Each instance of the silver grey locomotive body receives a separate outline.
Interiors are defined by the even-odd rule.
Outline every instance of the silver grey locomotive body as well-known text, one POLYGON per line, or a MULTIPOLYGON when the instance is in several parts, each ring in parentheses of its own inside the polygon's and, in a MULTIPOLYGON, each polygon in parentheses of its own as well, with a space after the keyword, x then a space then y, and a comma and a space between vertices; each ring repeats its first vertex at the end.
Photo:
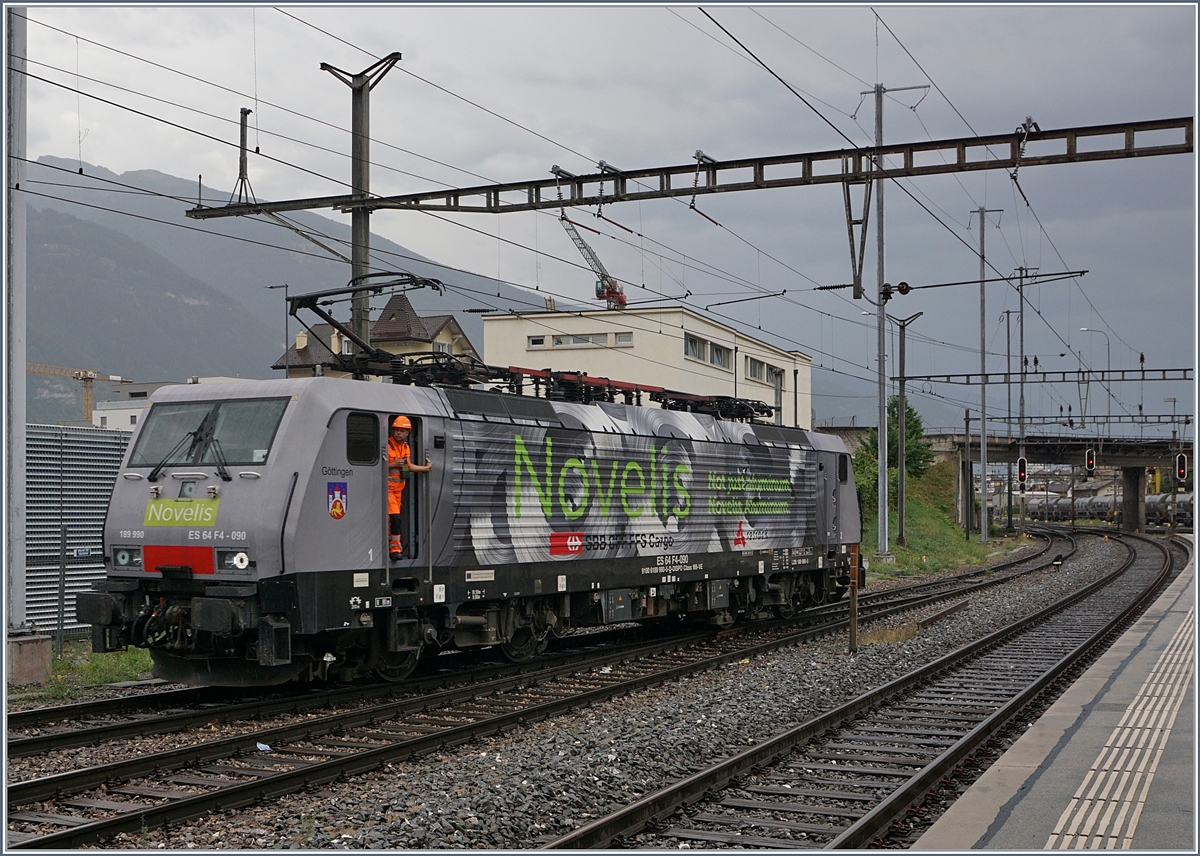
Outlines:
POLYGON ((841 596, 851 579, 864 580, 858 554, 860 519, 849 455, 839 438, 777 426, 724 421, 700 414, 612 404, 578 404, 496 393, 314 378, 160 388, 129 449, 114 490, 104 530, 106 579, 97 590, 79 594, 76 614, 93 626, 95 651, 112 651, 130 644, 150 648, 158 676, 195 683, 256 685, 317 678, 405 677, 423 652, 446 647, 498 646, 514 660, 531 655, 553 633, 569 628, 691 614, 719 625, 770 613, 785 615, 841 596), (432 474, 410 474, 403 495, 403 559, 388 556, 387 435, 391 416, 409 416, 413 461, 431 460, 432 474))

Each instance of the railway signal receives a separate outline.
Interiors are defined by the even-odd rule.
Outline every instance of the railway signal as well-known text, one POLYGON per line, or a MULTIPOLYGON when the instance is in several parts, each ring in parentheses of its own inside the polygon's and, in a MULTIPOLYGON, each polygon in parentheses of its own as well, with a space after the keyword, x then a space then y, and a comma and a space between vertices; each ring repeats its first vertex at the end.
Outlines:
POLYGON ((1187 471, 1188 465, 1186 453, 1179 453, 1176 458, 1176 480, 1181 483, 1185 481, 1187 476, 1187 471))
POLYGON ((1090 448, 1086 450, 1085 457, 1085 467, 1088 473, 1092 473, 1096 470, 1095 450, 1090 448))
POLYGON ((1023 492, 1025 491, 1027 479, 1027 459, 1024 457, 1019 457, 1017 464, 1019 488, 1023 492))

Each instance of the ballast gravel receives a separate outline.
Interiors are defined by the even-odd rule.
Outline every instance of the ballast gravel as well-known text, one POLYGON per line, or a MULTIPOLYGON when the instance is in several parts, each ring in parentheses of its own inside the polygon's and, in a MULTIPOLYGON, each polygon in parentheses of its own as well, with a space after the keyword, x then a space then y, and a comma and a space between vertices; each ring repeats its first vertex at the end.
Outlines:
POLYGON ((714 762, 762 741, 1026 615, 1102 576, 1123 547, 1089 539, 1081 542, 1079 560, 971 596, 968 607, 913 635, 893 634, 903 641, 876 641, 944 608, 940 606, 860 627, 859 651, 849 655, 844 634, 828 637, 533 724, 508 734, 447 750, 256 807, 219 814, 166 829, 119 836, 99 846, 103 849, 285 850, 290 849, 531 849, 714 762))

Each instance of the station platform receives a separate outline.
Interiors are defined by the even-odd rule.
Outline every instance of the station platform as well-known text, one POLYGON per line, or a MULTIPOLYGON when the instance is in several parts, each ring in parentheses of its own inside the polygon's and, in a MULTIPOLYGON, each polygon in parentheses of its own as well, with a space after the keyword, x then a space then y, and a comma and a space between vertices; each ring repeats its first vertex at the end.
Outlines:
POLYGON ((1195 623, 1196 591, 1193 559, 1148 611, 992 765, 910 849, 924 851, 1102 849, 1197 852, 1195 706, 1194 673, 1197 649, 1195 623))

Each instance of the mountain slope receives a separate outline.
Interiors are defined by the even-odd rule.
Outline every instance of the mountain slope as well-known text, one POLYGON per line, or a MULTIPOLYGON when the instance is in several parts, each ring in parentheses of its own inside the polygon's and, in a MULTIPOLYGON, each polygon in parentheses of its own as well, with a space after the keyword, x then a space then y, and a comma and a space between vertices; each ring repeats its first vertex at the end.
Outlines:
MULTIPOLYGON (((283 321, 271 326, 255 317, 239 302, 195 278, 148 247, 110 229, 57 211, 30 208, 28 221, 27 361, 94 370, 144 381, 181 380, 190 375, 272 377, 271 363, 283 351, 283 321)), ((77 382, 71 379, 29 374, 29 422, 51 422, 82 417, 77 382)), ((103 383, 96 390, 97 400, 107 397, 103 383)))
MULTIPOLYGON (((265 323, 273 325, 284 315, 283 292, 267 290, 266 286, 287 283, 292 295, 344 286, 349 278, 349 265, 294 232, 259 217, 218 218, 202 221, 186 218, 185 210, 195 207, 198 196, 209 206, 218 207, 228 202, 229 194, 153 170, 131 171, 120 175, 84 163, 81 176, 78 161, 46 156, 29 165, 27 185, 32 191, 28 204, 64 212, 115 230, 159 252, 163 257, 198 280, 238 301, 265 323)), ((473 293, 503 296, 490 301, 508 307, 542 308, 541 296, 483 276, 458 271, 436 263, 378 235, 371 234, 372 263, 375 270, 400 270, 444 281, 453 290, 445 296, 424 288, 408 293, 414 308, 421 314, 455 314, 473 344, 482 351, 482 320, 461 310, 479 304, 473 293)), ((349 225, 311 211, 288 212, 287 219, 322 238, 324 243, 348 256, 349 225)))

